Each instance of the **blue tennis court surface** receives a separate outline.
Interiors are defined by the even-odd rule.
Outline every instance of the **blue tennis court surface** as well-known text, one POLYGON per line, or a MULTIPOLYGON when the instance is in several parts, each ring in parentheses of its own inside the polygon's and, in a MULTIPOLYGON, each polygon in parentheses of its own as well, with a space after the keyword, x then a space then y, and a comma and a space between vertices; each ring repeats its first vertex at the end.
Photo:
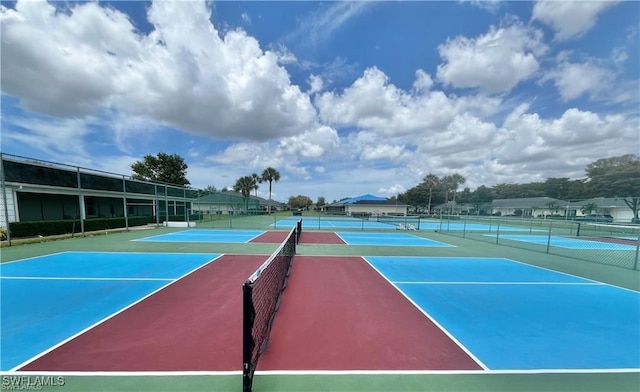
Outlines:
POLYGON ((392 257, 368 256, 364 258, 401 292, 472 354, 488 369, 497 370, 583 369, 588 370, 622 369, 629 370, 640 369, 640 330, 640 293, 500 258, 392 257))
POLYGON ((335 232, 347 245, 370 245, 393 246, 415 246, 438 247, 452 247, 453 245, 417 236, 402 232, 394 233, 377 233, 355 232, 335 232))
POLYGON ((256 230, 231 230, 209 229, 194 229, 147 237, 138 239, 133 241, 158 242, 186 242, 209 243, 247 243, 264 233, 264 231, 256 230))
POLYGON ((56 254, 0 264, 0 323, 1 327, 0 371, 10 370, 37 355, 120 311, 174 281, 220 256, 219 254, 114 253, 98 252, 65 252, 56 254))
MULTIPOLYGON (((333 229, 331 228, 354 229, 360 228, 367 229, 396 229, 398 224, 365 220, 347 217, 332 217, 328 218, 324 217, 320 220, 318 218, 308 217, 306 218, 302 218, 304 231, 304 227, 315 229, 333 229)), ((299 219, 282 219, 284 220, 279 220, 274 224, 269 225, 272 227, 285 228, 294 227, 299 219)))
POLYGON ((420 230, 429 230, 460 231, 478 231, 497 232, 498 230, 503 231, 517 232, 528 231, 526 232, 535 231, 542 231, 525 227, 499 225, 494 225, 474 223, 454 223, 447 221, 421 220, 420 225, 420 230))
POLYGON ((504 239, 531 243, 545 245, 549 242, 551 246, 572 249, 614 250, 636 250, 636 246, 632 245, 621 244, 598 241, 586 240, 554 236, 549 237, 542 235, 507 235, 501 234, 499 239, 504 239))

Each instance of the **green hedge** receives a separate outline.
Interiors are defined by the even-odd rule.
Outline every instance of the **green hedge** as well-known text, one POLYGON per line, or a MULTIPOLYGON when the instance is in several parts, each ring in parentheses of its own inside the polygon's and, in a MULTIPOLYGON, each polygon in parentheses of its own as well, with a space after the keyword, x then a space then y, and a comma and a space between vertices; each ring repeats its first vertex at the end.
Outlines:
MULTIPOLYGON (((46 236, 81 232, 80 222, 71 220, 57 220, 55 221, 44 221, 14 222, 10 223, 10 232, 13 238, 42 236, 46 236)), ((86 232, 93 231, 120 228, 126 227, 124 216, 120 218, 109 218, 89 219, 84 221, 84 227, 86 232)), ((130 227, 143 225, 147 224, 148 217, 129 217, 128 222, 130 227)))

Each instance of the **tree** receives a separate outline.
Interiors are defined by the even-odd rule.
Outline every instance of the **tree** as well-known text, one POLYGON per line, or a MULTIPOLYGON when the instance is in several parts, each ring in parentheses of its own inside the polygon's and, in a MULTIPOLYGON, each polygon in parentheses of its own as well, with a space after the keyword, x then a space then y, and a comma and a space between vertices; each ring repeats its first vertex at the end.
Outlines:
POLYGON ((327 204, 326 203, 325 197, 321 196, 319 196, 316 203, 316 205, 319 209, 320 208, 327 204))
POLYGON ((160 151, 156 156, 148 155, 144 156, 143 160, 135 162, 131 166, 133 173, 131 178, 148 181, 156 181, 181 186, 189 185, 190 183, 186 177, 186 173, 188 166, 182 157, 176 154, 170 155, 160 151))
POLYGON ((431 213, 431 206, 433 191, 433 189, 439 186, 440 182, 440 180, 438 176, 433 174, 429 174, 423 179, 423 183, 426 188, 429 192, 429 195, 427 209, 427 213, 431 213))
POLYGON ((209 185, 203 189, 198 191, 198 196, 204 196, 212 194, 216 192, 218 192, 217 191, 216 187, 212 185, 209 185))
POLYGON ((237 179, 235 184, 233 190, 242 194, 245 200, 245 211, 248 210, 248 200, 250 193, 254 186, 254 179, 250 176, 244 176, 238 179, 237 179))
POLYGON ((469 200, 471 204, 474 208, 478 216, 480 214, 480 210, 483 204, 490 203, 493 199, 493 195, 491 189, 483 185, 482 185, 471 193, 470 200, 469 200))
POLYGON ((269 198, 268 213, 270 214, 271 209, 272 189, 272 182, 276 182, 279 181, 280 177, 280 173, 275 169, 271 167, 267 167, 263 172, 261 177, 263 182, 268 182, 269 184, 269 198))
POLYGON ((545 205, 549 211, 550 211, 551 215, 557 214, 558 206, 559 208, 559 203, 556 201, 549 201, 545 203, 545 205))
POLYGON ((584 214, 588 214, 598 210, 598 206, 596 203, 592 202, 586 204, 581 207, 581 212, 584 214))
POLYGON ((586 171, 588 178, 585 185, 587 190, 592 197, 598 196, 605 197, 620 197, 633 212, 633 222, 640 221, 638 214, 640 207, 640 158, 632 154, 628 154, 620 156, 598 160, 586 166, 586 171))
POLYGON ((291 196, 288 201, 291 208, 294 209, 303 209, 308 210, 309 207, 313 204, 312 199, 307 196, 301 195, 297 195, 299 196, 291 196))
POLYGON ((256 173, 252 173, 251 176, 251 177, 253 180, 254 184, 253 189, 255 192, 256 200, 257 198, 257 191, 259 188, 259 184, 263 182, 262 178, 256 173))
POLYGON ((452 175, 443 177, 441 180, 442 189, 445 193, 445 203, 448 203, 448 197, 450 191, 453 195, 452 199, 454 206, 455 204, 456 193, 459 186, 463 184, 467 180, 459 174, 455 173, 452 175))

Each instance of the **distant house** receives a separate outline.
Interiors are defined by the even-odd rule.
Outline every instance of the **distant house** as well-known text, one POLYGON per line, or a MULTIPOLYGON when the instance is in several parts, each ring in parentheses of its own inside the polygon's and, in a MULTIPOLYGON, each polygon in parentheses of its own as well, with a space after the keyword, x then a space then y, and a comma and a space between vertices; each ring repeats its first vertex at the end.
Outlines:
MULTIPOLYGON (((497 199, 493 201, 491 206, 492 214, 499 214, 503 216, 516 215, 524 217, 545 217, 549 215, 564 215, 566 211, 566 207, 568 202, 558 199, 546 197, 535 197, 532 198, 497 199)), ((573 216, 575 216, 575 210, 573 210, 573 216)))
POLYGON ((633 212, 627 205, 622 198, 609 198, 599 197, 577 202, 570 202, 571 209, 575 210, 575 216, 578 217, 583 216, 590 213, 594 213, 606 215, 611 215, 615 223, 616 222, 631 222, 633 216, 633 212), (595 210, 582 212, 582 207, 591 204, 597 206, 595 210))
POLYGON ((270 201, 261 197, 251 196, 245 199, 241 193, 230 191, 222 191, 198 197, 193 202, 193 209, 195 213, 212 214, 236 214, 245 213, 254 214, 266 211, 271 203, 271 211, 282 211, 287 206, 283 203, 273 200, 270 201))
POLYGON ((502 199, 493 200, 491 204, 491 209, 493 214, 507 215, 517 215, 525 217, 542 218, 549 216, 559 216, 569 219, 574 219, 590 213, 595 213, 613 216, 614 222, 630 222, 633 217, 633 212, 626 204, 622 198, 595 198, 579 201, 568 201, 546 197, 538 197, 536 198, 502 199), (592 203, 596 208, 590 211, 582 211, 583 207, 592 203))
POLYGON ((451 201, 450 202, 441 204, 436 206, 432 207, 432 211, 437 214, 467 215, 471 214, 476 213, 476 208, 472 204, 464 203, 458 203, 451 201))
POLYGON ((338 202, 323 206, 321 210, 328 213, 339 214, 349 216, 363 214, 375 216, 384 215, 407 215, 409 206, 394 200, 369 194, 365 194, 357 197, 345 199, 338 202))

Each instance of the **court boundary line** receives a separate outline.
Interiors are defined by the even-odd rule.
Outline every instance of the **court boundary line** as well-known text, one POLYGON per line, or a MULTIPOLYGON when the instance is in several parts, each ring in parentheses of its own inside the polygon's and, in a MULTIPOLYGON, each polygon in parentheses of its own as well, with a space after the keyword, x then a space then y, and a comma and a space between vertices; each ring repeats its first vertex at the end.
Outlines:
MULTIPOLYGON (((555 235, 556 236, 551 236, 552 239, 549 243, 550 246, 570 250, 606 251, 631 251, 635 250, 635 245, 620 244, 587 240, 571 237, 563 237, 555 235), (624 248, 612 248, 610 249, 604 246, 598 247, 573 247, 560 245, 552 243, 554 239, 569 240, 570 244, 572 241, 586 243, 596 243, 601 244, 625 246, 624 248), (628 250, 626 247, 631 247, 628 250)), ((525 239, 507 238, 509 237, 520 236, 522 237, 527 235, 515 234, 504 234, 499 238, 502 238, 511 241, 524 242, 530 244, 543 246, 547 246, 547 241, 541 242, 529 241, 525 239)), ((495 238, 497 235, 483 234, 485 236, 495 238)), ((545 236, 537 236, 541 238, 545 236)))
POLYGON ((206 262, 194 269, 186 273, 181 276, 133 302, 113 313, 92 324, 76 333, 44 350, 10 369, 9 371, 15 371, 27 365, 52 351, 90 330, 143 301, 156 293, 177 282, 189 275, 203 268, 218 259, 224 256, 224 254, 219 254, 218 256, 206 262))
MULTIPOLYGON (((601 374, 640 373, 640 368, 597 368, 593 369, 527 369, 479 370, 257 370, 254 374, 263 376, 280 375, 338 375, 455 375, 497 375, 504 374, 508 375, 527 374, 601 374)), ((238 376, 242 374, 242 370, 220 371, 172 371, 167 371, 0 371, 0 376, 48 375, 93 377, 98 376, 116 377, 129 376, 133 377, 156 376, 172 377, 177 376, 238 376)))
MULTIPOLYGON (((384 246, 399 247, 397 246, 406 247, 434 248, 457 248, 458 246, 435 240, 428 238, 407 233, 398 233, 396 234, 406 235, 431 242, 434 242, 442 245, 432 245, 400 244, 353 244, 349 243, 336 231, 332 232, 343 241, 345 245, 352 246, 384 246)), ((387 233, 372 233, 375 234, 381 234, 380 236, 384 237, 387 233)), ((337 245, 335 244, 326 244, 329 245, 337 245)), ((370 238, 376 237, 375 235, 370 238)), ((359 233, 358 231, 353 233, 359 233)), ((407 255, 402 257, 408 257, 407 255)))
POLYGON ((169 278, 136 278, 114 277, 61 277, 41 276, 43 277, 35 276, 0 276, 0 279, 19 280, 67 280, 90 281, 172 281, 175 279, 169 278))
POLYGON ((63 251, 59 252, 52 253, 36 256, 31 256, 26 258, 20 259, 12 260, 1 262, 0 263, 0 270, 2 265, 6 265, 6 264, 24 261, 39 258, 56 255, 61 254, 68 253, 71 251, 63 251))
POLYGON ((394 284, 405 284, 409 285, 413 284, 418 285, 422 284, 427 285, 578 285, 597 286, 604 285, 604 283, 594 282, 547 282, 507 281, 503 282, 497 281, 426 281, 395 281, 394 284))
POLYGON ((369 255, 364 257, 407 258, 441 258, 472 259, 498 259, 505 260, 519 264, 548 271, 554 273, 566 275, 575 278, 597 283, 600 285, 604 285, 629 291, 640 294, 640 291, 635 290, 600 281, 566 272, 556 270, 546 267, 544 267, 513 259, 504 257, 498 257, 482 256, 478 257, 474 256, 463 256, 459 257, 451 256, 436 256, 404 255, 400 256, 378 255, 369 255))
POLYGON ((360 258, 374 270, 381 277, 395 288, 398 293, 399 293, 406 299, 419 311, 423 314, 450 339, 459 347, 484 370, 489 370, 489 367, 487 366, 478 358, 465 346, 452 334, 447 330, 438 322, 427 312, 419 306, 396 285, 377 269, 372 263, 367 260, 365 256, 360 256, 360 258))
POLYGON ((513 259, 507 258, 502 258, 515 263, 522 264, 532 267, 545 270, 552 272, 569 276, 576 278, 582 279, 593 282, 598 283, 601 285, 609 286, 620 289, 632 292, 633 293, 640 294, 640 292, 635 290, 624 287, 619 286, 604 282, 597 281, 597 280, 584 277, 565 272, 553 270, 553 269, 536 265, 513 259))

